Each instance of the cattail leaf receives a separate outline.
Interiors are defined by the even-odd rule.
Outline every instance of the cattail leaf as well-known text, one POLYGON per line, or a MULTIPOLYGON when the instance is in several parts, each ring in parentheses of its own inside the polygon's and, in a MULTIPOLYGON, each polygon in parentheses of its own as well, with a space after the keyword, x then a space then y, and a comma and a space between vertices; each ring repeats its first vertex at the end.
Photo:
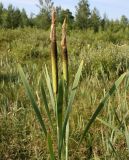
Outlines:
POLYGON ((48 103, 46 95, 43 84, 42 80, 40 83, 41 83, 41 94, 44 104, 47 115, 50 122, 51 126, 54 132, 54 127, 51 119, 51 115, 49 110, 48 103))
MULTIPOLYGON (((65 17, 62 27, 62 33, 61 46, 62 52, 61 50, 62 54, 62 69, 63 73, 64 87, 64 91, 65 103, 65 107, 66 105, 65 109, 66 111, 68 104, 68 89, 69 85, 68 70, 68 54, 67 47, 66 32, 66 19, 65 17)), ((65 154, 65 156, 66 154, 65 159, 68 160, 68 149, 69 133, 69 122, 68 120, 66 127, 66 131, 65 135, 66 133, 65 137, 66 135, 65 139, 66 149, 65 154)))
POLYGON ((68 160, 68 156, 69 148, 69 121, 67 122, 66 131, 66 138, 65 136, 66 140, 65 139, 66 142, 66 160, 68 160))
POLYGON ((80 145, 86 134, 90 128, 92 124, 95 120, 97 116, 98 116, 100 112, 103 108, 105 105, 105 104, 109 98, 109 96, 110 98, 117 89, 127 74, 128 73, 124 73, 118 78, 119 79, 115 81, 115 82, 109 91, 106 95, 102 100, 98 106, 96 110, 92 116, 89 122, 86 126, 83 133, 81 138, 79 144, 80 145))
POLYGON ((44 121, 43 120, 38 106, 35 100, 32 92, 28 82, 23 71, 21 66, 19 64, 18 67, 19 73, 20 75, 25 88, 27 94, 29 98, 33 108, 35 112, 37 118, 42 128, 45 135, 46 136, 47 136, 47 132, 44 121))
POLYGON ((61 150, 62 150, 60 145, 61 145, 62 131, 62 124, 63 110, 63 80, 60 80, 58 93, 57 98, 57 105, 56 112, 57 120, 57 124, 58 138, 58 144, 59 154, 61 157, 61 150))
POLYGON ((83 61, 82 61, 75 76, 75 78, 72 89, 70 93, 70 98, 69 96, 68 104, 64 118, 63 128, 62 135, 62 140, 65 136, 65 133, 67 124, 69 117, 70 111, 71 113, 72 106, 76 92, 76 88, 77 89, 81 74, 82 73, 83 61))
POLYGON ((50 154, 50 159, 52 160, 56 160, 55 157, 53 149, 52 140, 50 134, 48 132, 47 138, 48 142, 48 146, 50 154))
POLYGON ((54 93, 52 87, 52 85, 50 77, 48 73, 47 67, 45 65, 45 72, 44 73, 47 85, 48 90, 50 95, 51 103, 54 111, 55 113, 55 104, 54 93))

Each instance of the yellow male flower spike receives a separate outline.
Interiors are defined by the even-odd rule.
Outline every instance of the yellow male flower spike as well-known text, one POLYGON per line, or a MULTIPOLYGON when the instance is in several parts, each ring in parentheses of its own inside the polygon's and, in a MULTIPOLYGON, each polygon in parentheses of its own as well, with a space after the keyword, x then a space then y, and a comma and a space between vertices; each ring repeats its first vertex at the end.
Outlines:
POLYGON ((55 9, 52 10, 52 14, 51 29, 50 35, 51 45, 51 55, 52 71, 52 80, 54 93, 57 94, 58 90, 58 72, 57 57, 57 50, 56 35, 56 13, 55 9))
POLYGON ((67 83, 68 86, 68 56, 67 49, 66 34, 66 19, 65 17, 62 27, 62 38, 61 42, 62 54, 62 63, 63 67, 62 65, 63 69, 63 75, 64 79, 67 83))

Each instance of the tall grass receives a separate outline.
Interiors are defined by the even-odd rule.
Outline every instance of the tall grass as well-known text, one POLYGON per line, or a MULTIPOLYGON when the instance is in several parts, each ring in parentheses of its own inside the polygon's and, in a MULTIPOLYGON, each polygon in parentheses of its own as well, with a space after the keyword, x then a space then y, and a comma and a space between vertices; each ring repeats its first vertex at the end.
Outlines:
MULTIPOLYGON (((97 33, 95 37, 92 32, 73 31, 69 31, 67 35, 67 47, 69 55, 69 64, 68 68, 69 76, 69 91, 67 95, 64 81, 64 77, 60 74, 61 70, 63 72, 61 56, 62 58, 62 47, 60 47, 61 33, 61 27, 58 25, 56 39, 58 50, 58 70, 59 74, 58 83, 58 92, 55 97, 50 70, 51 55, 50 52, 51 42, 49 38, 49 31, 28 28, 13 30, 0 30, 0 47, 1 51, 0 56, 0 160, 11 159, 58 159, 59 138, 57 132, 57 125, 63 127, 67 119, 67 124, 69 123, 69 131, 66 124, 65 130, 69 134, 65 134, 62 146, 62 150, 61 155, 65 160, 68 156, 70 160, 79 159, 129 159, 129 146, 128 142, 129 136, 128 122, 129 118, 129 110, 128 106, 129 100, 128 96, 129 92, 128 87, 128 72, 121 74, 128 69, 129 64, 128 49, 129 51, 128 41, 124 41, 119 38, 120 44, 116 45, 107 40, 106 33, 97 33), (76 70, 78 70, 79 63, 83 58, 83 68, 75 99, 73 104, 68 110, 68 105, 66 105, 67 96, 72 98, 76 87, 72 86, 72 85, 76 70), (25 77, 31 91, 26 90, 30 95, 26 96, 25 93, 25 89, 17 71, 17 63, 20 63, 24 71, 25 77), (28 96, 34 100, 35 104, 31 105, 28 96), (45 135, 43 128, 44 124, 46 129, 47 134, 45 135), (62 118, 61 114, 57 114, 60 110, 62 108, 62 118), (39 108, 34 113, 35 105, 39 108), (110 90, 113 83, 116 82, 112 90, 110 90), (40 117, 39 119, 34 116, 35 114, 40 117), (61 101, 63 96, 63 108, 61 101), (63 119, 59 123, 58 119, 63 119), (125 43, 127 44, 121 46, 121 44, 125 43), (40 123, 36 123, 38 119, 40 123), (55 113, 54 108, 57 109, 55 113)), ((71 103, 69 100, 69 107, 71 103)))
MULTIPOLYGON (((78 85, 82 70, 83 62, 84 61, 82 61, 76 74, 75 77, 71 91, 68 91, 68 57, 67 53, 66 32, 66 21, 65 19, 63 24, 62 31, 62 39, 61 43, 62 51, 62 61, 63 79, 61 78, 58 82, 58 75, 57 54, 56 35, 55 16, 55 11, 52 12, 52 16, 51 37, 50 35, 51 40, 51 44, 52 74, 52 83, 47 69, 46 67, 44 74, 47 84, 48 89, 50 94, 50 101, 53 107, 53 113, 55 121, 54 124, 56 124, 57 131, 55 131, 55 130, 52 119, 52 115, 50 111, 49 102, 47 98, 46 89, 44 88, 44 84, 42 79, 39 81, 41 81, 40 85, 42 97, 47 115, 50 124, 49 131, 47 125, 44 121, 38 106, 35 100, 32 92, 28 82, 22 69, 20 65, 18 66, 20 75, 29 98, 38 120, 44 133, 48 146, 50 154, 50 158, 53 159, 51 160, 56 159, 56 153, 54 152, 53 143, 52 137, 56 136, 58 159, 68 159, 69 131, 69 122, 70 114, 72 110, 72 106, 78 85)), ((91 126, 95 121, 99 114, 106 104, 109 98, 113 95, 127 75, 127 73, 123 73, 113 85, 109 91, 104 97, 96 109, 96 110, 91 117, 83 132, 79 142, 78 141, 78 146, 80 146, 82 142, 89 130, 91 126)), ((119 156, 118 155, 113 146, 112 142, 109 140, 109 144, 111 147, 117 158, 119 156)), ((128 132, 126 128, 126 139, 128 139, 128 132)))

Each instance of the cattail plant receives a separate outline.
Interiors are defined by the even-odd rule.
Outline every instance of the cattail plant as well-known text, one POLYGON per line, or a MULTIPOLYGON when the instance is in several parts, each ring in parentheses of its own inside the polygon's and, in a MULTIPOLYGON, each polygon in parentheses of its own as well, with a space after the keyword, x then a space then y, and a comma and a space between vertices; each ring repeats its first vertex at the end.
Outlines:
POLYGON ((51 45, 51 55, 52 71, 52 82, 53 86, 54 94, 57 94, 58 90, 58 71, 57 56, 57 50, 56 35, 56 12, 54 8, 53 7, 52 14, 51 29, 50 35, 51 45))
POLYGON ((45 77, 47 86, 49 91, 51 106, 48 105, 50 104, 47 98, 46 91, 44 87, 44 81, 40 80, 40 84, 41 98, 43 101, 44 106, 46 111, 50 126, 45 126, 47 125, 44 120, 39 109, 39 107, 36 102, 30 86, 20 65, 19 67, 18 67, 20 75, 26 90, 26 92, 30 100, 38 120, 44 133, 48 146, 50 152, 50 156, 51 160, 55 160, 55 155, 52 142, 52 137, 54 136, 55 138, 55 128, 53 124, 55 124, 55 125, 57 129, 56 135, 57 139, 58 157, 59 160, 66 159, 68 159, 68 150, 69 128, 69 119, 70 113, 72 109, 72 106, 76 92, 76 89, 78 85, 81 74, 83 64, 83 60, 81 63, 77 72, 75 76, 75 79, 73 83, 72 90, 71 90, 68 95, 68 56, 67 52, 66 35, 66 18, 64 21, 62 28, 62 38, 61 45, 62 51, 63 81, 61 77, 61 80, 59 82, 59 87, 58 84, 58 73, 57 56, 57 52, 56 33, 56 13, 54 9, 53 8, 52 15, 52 20, 50 36, 51 44, 51 52, 52 74, 52 86, 51 84, 51 80, 46 66, 45 68, 44 75, 45 77), (52 105, 54 109, 54 113, 53 115, 55 120, 53 123, 52 118, 53 120, 50 110, 50 108, 52 105), (66 101, 66 103, 64 103, 64 98, 66 101), (63 106, 65 106, 65 109, 63 109, 63 106), (66 153, 65 151, 64 153, 65 149, 66 147, 66 153))
MULTIPOLYGON (((68 52, 67 47, 66 32, 66 19, 65 17, 62 27, 62 38, 61 42, 62 56, 62 66, 63 78, 64 82, 65 96, 65 101, 66 107, 67 109, 68 101, 68 83, 69 85, 68 78, 68 52)), ((66 160, 68 160, 68 147, 69 131, 69 121, 68 121, 66 129, 66 135, 65 139, 66 143, 65 141, 66 145, 66 160)))

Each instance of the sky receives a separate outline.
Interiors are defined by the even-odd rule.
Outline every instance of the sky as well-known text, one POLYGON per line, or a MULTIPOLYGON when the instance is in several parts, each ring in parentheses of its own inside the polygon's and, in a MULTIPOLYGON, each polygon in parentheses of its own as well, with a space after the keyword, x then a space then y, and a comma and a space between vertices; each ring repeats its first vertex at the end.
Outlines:
MULTIPOLYGON (((101 16, 103 16, 105 12, 107 16, 110 19, 118 19, 122 16, 120 15, 124 15, 129 18, 129 0, 90 0, 88 1, 90 5, 90 9, 93 9, 95 6, 99 11, 101 16)), ((13 6, 20 8, 20 9, 25 8, 25 9, 29 15, 32 13, 37 14, 39 12, 39 8, 35 5, 38 4, 38 0, 0 0, 0 2, 2 2, 7 9, 7 7, 9 4, 13 4, 13 6)), ((62 6, 62 8, 67 9, 65 8, 71 9, 69 10, 73 12, 73 16, 75 13, 75 7, 79 1, 80 0, 51 0, 53 1, 55 6, 62 6)))

